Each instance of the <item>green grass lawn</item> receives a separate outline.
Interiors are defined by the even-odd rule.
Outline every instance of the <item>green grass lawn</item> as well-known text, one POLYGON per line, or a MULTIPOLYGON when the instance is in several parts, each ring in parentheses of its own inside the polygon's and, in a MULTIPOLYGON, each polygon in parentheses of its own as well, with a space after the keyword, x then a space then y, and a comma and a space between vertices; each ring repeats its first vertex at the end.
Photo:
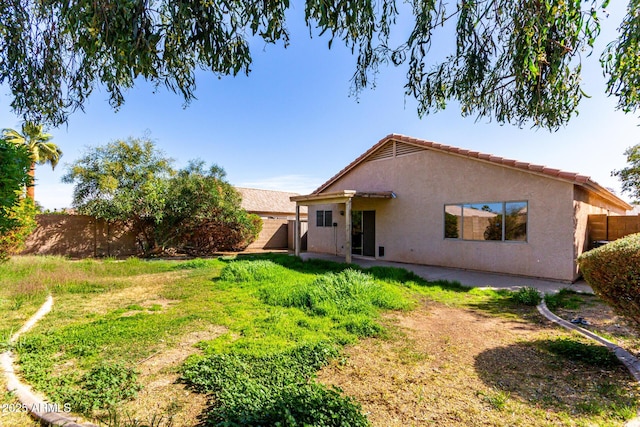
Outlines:
MULTIPOLYGON (((200 420, 206 425, 344 425, 363 426, 369 424, 358 401, 335 389, 322 384, 313 379, 320 368, 341 359, 344 346, 355 346, 361 339, 393 340, 398 334, 381 316, 390 312, 408 312, 427 301, 522 321, 526 324, 540 322, 532 308, 514 304, 511 293, 470 289, 446 282, 428 283, 406 270, 377 267, 365 270, 343 264, 317 260, 305 261, 281 254, 185 261, 143 260, 71 261, 54 257, 18 257, 0 265, 0 335, 6 341, 51 293, 55 301, 53 310, 14 346, 23 379, 57 402, 70 404, 75 412, 95 416, 121 407, 124 401, 135 400, 142 389, 138 369, 140 363, 183 345, 186 336, 217 327, 215 337, 199 341, 193 355, 176 369, 182 381, 191 391, 211 396, 200 420)), ((596 418, 620 421, 620 410, 602 409, 596 418)), ((621 395, 614 403, 633 412, 634 400, 621 395)), ((567 415, 579 425, 589 425, 589 413, 567 415)), ((111 415, 110 425, 119 425, 111 415)))

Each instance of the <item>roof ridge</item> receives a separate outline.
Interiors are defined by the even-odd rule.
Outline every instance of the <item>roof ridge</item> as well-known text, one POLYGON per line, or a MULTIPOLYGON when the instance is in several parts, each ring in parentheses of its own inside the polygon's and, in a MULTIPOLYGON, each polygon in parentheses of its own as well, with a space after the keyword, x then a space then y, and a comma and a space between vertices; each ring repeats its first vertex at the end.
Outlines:
POLYGON ((386 136, 344 168, 320 186, 313 192, 314 194, 323 190, 349 170, 362 161, 378 148, 390 141, 394 141, 409 143, 462 156, 485 161, 496 164, 522 170, 541 174, 556 178, 573 181, 576 181, 581 184, 590 181, 594 184, 599 185, 588 176, 573 172, 566 171, 542 165, 506 158, 492 154, 452 146, 408 136, 400 134, 393 133, 386 136))
POLYGON ((390 141, 402 142, 416 145, 431 149, 480 161, 484 161, 498 165, 537 174, 556 179, 573 182, 578 185, 592 187, 592 190, 602 194, 601 195, 614 197, 614 199, 627 205, 627 203, 593 180, 588 176, 580 174, 576 172, 571 172, 542 165, 510 159, 495 155, 447 145, 431 141, 408 136, 401 134, 392 133, 387 135, 332 177, 311 193, 316 194, 321 192, 360 163, 379 148, 390 141))

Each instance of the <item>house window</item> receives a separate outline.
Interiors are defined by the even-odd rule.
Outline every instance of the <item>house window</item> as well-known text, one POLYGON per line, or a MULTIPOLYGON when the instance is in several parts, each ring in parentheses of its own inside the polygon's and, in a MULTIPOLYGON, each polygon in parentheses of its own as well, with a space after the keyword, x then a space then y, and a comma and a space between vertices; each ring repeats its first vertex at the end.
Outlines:
POLYGON ((448 239, 474 240, 511 241, 527 241, 528 202, 524 201, 514 202, 491 202, 483 203, 451 204, 445 205, 444 237, 448 239))
POLYGON ((316 226, 319 227, 332 227, 333 222, 332 217, 332 211, 330 210, 319 210, 317 211, 316 212, 316 226))

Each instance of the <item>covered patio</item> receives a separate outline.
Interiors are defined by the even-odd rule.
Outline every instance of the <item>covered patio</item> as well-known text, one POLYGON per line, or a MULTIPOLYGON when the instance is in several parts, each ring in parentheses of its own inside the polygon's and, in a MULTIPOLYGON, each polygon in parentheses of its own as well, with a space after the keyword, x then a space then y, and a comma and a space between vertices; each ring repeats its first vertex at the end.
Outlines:
POLYGON ((351 220, 353 200, 358 198, 367 199, 396 199, 395 193, 391 191, 375 192, 365 192, 354 190, 343 190, 343 191, 327 193, 304 195, 291 197, 290 200, 296 203, 296 217, 294 235, 294 247, 296 256, 300 256, 301 240, 300 217, 300 206, 306 206, 334 204, 344 206, 343 210, 345 218, 345 262, 352 263, 352 222, 351 220))

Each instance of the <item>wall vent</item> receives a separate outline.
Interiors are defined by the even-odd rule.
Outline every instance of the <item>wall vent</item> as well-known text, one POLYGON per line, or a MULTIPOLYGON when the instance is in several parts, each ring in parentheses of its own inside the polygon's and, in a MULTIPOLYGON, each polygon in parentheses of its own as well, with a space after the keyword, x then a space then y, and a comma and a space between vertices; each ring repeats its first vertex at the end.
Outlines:
POLYGON ((371 161, 383 159, 392 158, 394 153, 394 141, 390 141, 387 143, 370 156, 368 160, 371 161))
POLYGON ((396 156, 398 156, 416 153, 416 152, 420 152, 424 150, 424 148, 417 146, 405 143, 398 142, 397 144, 396 142, 396 156))
POLYGON ((411 154, 426 150, 424 148, 414 145, 401 142, 390 141, 380 148, 367 159, 367 161, 372 161, 391 158, 399 156, 411 154))

